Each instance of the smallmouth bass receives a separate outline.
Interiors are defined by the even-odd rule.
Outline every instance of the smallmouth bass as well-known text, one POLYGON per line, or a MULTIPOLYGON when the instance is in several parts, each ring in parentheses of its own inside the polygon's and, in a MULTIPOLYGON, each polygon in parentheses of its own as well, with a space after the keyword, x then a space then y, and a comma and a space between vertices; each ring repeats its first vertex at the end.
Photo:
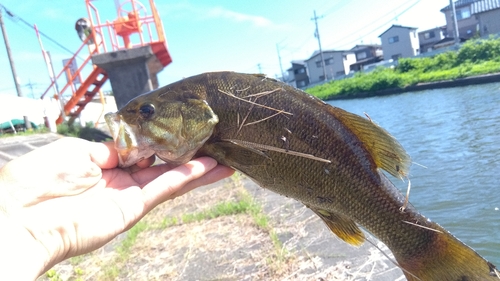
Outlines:
POLYGON ((229 72, 215 72, 193 76, 137 97, 116 113, 109 113, 105 117, 120 155, 120 166, 126 167, 154 154, 168 163, 178 165, 198 156, 210 156, 220 163, 242 172, 262 187, 300 201, 316 213, 339 238, 353 245, 360 245, 365 240, 360 225, 388 246, 408 280, 500 280, 496 267, 460 241, 443 228, 420 214, 406 199, 382 172, 384 170, 398 178, 406 177, 411 163, 410 158, 398 142, 388 133, 370 120, 331 106, 299 90, 264 76, 229 72))

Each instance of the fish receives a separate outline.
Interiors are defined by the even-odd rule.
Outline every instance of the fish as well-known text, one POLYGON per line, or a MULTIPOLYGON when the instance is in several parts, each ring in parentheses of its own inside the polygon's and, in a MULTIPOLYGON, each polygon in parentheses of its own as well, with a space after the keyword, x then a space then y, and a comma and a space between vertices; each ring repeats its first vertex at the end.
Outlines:
POLYGON ((395 138, 369 118, 356 115, 329 104, 298 89, 264 75, 229 72, 209 72, 187 78, 136 97, 115 113, 107 113, 105 118, 115 142, 121 167, 128 167, 145 158, 155 155, 172 166, 183 164, 195 157, 208 156, 242 173, 262 187, 282 195, 296 199, 317 214, 337 237, 354 246, 360 246, 366 239, 361 227, 376 237, 388 247, 408 280, 500 280, 499 272, 495 266, 438 224, 417 211, 383 171, 398 179, 407 179, 412 160, 395 138))

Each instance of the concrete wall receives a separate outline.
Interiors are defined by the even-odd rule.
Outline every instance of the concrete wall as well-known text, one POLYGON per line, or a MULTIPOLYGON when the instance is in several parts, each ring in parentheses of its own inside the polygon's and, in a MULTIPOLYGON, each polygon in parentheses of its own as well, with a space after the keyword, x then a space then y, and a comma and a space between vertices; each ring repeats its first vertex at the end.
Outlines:
MULTIPOLYGON (((326 74, 328 80, 332 79, 337 76, 344 75, 349 72, 349 66, 356 61, 355 58, 354 53, 352 53, 341 51, 326 51, 322 53, 325 62, 326 74)), ((307 67, 309 74, 310 83, 314 83, 319 82, 324 80, 323 75, 323 68, 322 64, 316 63, 321 61, 321 57, 319 53, 306 60, 307 67)))
MULTIPOLYGON (((474 36, 478 28, 479 21, 473 16, 463 19, 457 21, 459 32, 459 37, 461 38, 468 39, 474 36)), ((444 11, 446 20, 446 31, 448 37, 455 37, 454 29, 453 25, 452 10, 444 11)), ((459 9, 459 7, 456 8, 459 9)))
POLYGON ((444 38, 443 29, 442 31, 441 27, 437 27, 435 28, 423 31, 418 33, 420 48, 420 53, 424 53, 432 50, 432 46, 439 41, 444 38), (426 38, 426 34, 432 34, 430 33, 434 33, 434 37, 430 37, 426 38))
POLYGON ((406 57, 413 57, 419 53, 419 48, 418 37, 415 29, 411 29, 404 27, 392 27, 380 36, 383 50, 384 60, 388 60, 393 59, 393 56, 406 57), (394 37, 399 36, 399 42, 389 43, 389 39, 394 37))
POLYGON ((478 19, 479 23, 479 29, 482 37, 483 36, 487 36, 487 35, 500 33, 500 9, 495 9, 497 10, 492 10, 482 13, 476 15, 478 19))

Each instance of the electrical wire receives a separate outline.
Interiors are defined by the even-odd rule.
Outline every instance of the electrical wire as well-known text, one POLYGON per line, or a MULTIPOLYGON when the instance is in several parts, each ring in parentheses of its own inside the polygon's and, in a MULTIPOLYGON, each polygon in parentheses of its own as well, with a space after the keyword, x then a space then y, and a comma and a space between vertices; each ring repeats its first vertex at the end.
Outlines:
MULTIPOLYGON (((0 13, 2 9, 3 9, 10 18, 12 20, 16 23, 15 19, 16 20, 20 21, 34 30, 35 30, 35 26, 31 24, 26 21, 20 17, 14 14, 4 6, 5 5, 0 4, 0 13)), ((44 33, 42 31, 38 30, 39 34, 47 39, 53 43, 57 46, 66 51, 72 55, 74 55, 74 51, 72 51, 61 44, 44 33)), ((78 57, 79 59, 83 60, 82 58, 78 57)))
MULTIPOLYGON (((408 11, 421 1, 417 0, 416 2, 411 5, 395 16, 390 19, 389 21, 385 22, 382 24, 363 35, 358 37, 362 38, 367 36, 386 25, 393 21, 396 18, 400 16, 408 11)), ((339 48, 346 46, 351 45, 357 42, 359 40, 357 39, 341 45, 336 45, 338 49, 339 48)), ((404 5, 412 1, 408 1, 403 4, 392 10, 381 18, 382 18, 398 9, 404 5)), ((353 34, 347 37, 346 38, 352 37, 360 31, 352 33, 353 34)), ((364 27, 363 29, 370 26, 371 25, 375 22, 379 21, 377 20, 364 27)), ((332 46, 335 44, 332 44, 328 46, 332 46)), ((338 44, 338 42, 334 43, 338 44)))

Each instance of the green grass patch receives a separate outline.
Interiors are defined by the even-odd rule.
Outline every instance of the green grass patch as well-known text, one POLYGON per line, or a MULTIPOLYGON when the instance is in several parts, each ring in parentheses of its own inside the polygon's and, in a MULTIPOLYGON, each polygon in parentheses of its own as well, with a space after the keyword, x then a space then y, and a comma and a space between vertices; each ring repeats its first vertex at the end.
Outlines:
POLYGON ((371 92, 394 88, 402 88, 420 83, 443 81, 500 72, 500 38, 492 37, 488 39, 482 39, 470 40, 464 43, 458 51, 449 51, 432 57, 420 58, 404 58, 399 60, 396 68, 386 68, 380 67, 371 72, 358 72, 353 77, 340 80, 334 80, 324 84, 307 89, 306 92, 319 98, 325 100, 332 99, 338 96, 347 97, 362 93, 371 92))
POLYGON ((134 245, 138 235, 142 232, 148 228, 147 223, 143 221, 139 221, 136 225, 134 225, 131 229, 127 231, 127 234, 125 238, 116 249, 117 254, 118 253, 119 257, 122 261, 127 259, 130 252, 130 248, 134 245))
POLYGON ((43 125, 40 125, 35 129, 21 131, 17 131, 16 135, 12 132, 0 132, 0 138, 5 138, 19 136, 27 136, 37 134, 48 133, 50 130, 43 125))
POLYGON ((51 281, 61 281, 63 280, 60 276, 54 269, 49 269, 51 270, 48 270, 45 274, 47 278, 51 281))
MULTIPOLYGON (((246 195, 242 195, 240 200, 234 201, 222 202, 206 210, 198 212, 184 214, 180 217, 168 217, 164 218, 162 222, 157 226, 152 228, 162 229, 176 225, 197 222, 204 220, 208 220, 216 218, 222 216, 227 216, 244 213, 255 214, 256 216, 260 209, 250 196, 246 195)), ((267 225, 267 220, 263 218, 259 218, 255 221, 261 221, 256 225, 262 225, 264 220, 266 220, 265 224, 267 225)))

